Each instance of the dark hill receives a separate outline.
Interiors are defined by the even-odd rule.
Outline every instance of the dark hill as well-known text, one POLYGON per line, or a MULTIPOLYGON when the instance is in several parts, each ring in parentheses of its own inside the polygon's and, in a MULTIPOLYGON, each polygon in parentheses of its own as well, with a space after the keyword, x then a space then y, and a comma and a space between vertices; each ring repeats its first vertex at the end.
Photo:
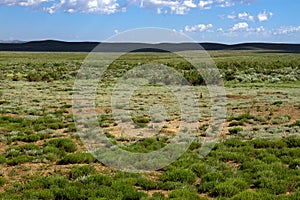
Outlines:
MULTIPOLYGON (((169 43, 153 44, 131 43, 102 43, 99 47, 96 46, 101 43, 96 42, 69 42, 50 40, 43 41, 34 41, 22 43, 0 43, 0 51, 24 51, 47 52, 88 52, 92 51, 96 47, 97 47, 96 51, 101 52, 126 52, 130 51, 141 52, 160 52, 171 51, 192 50, 199 49, 199 45, 192 43, 169 43)), ((204 49, 209 50, 259 50, 272 51, 291 53, 300 53, 300 44, 269 43, 245 43, 229 45, 225 44, 213 43, 199 43, 204 49)))

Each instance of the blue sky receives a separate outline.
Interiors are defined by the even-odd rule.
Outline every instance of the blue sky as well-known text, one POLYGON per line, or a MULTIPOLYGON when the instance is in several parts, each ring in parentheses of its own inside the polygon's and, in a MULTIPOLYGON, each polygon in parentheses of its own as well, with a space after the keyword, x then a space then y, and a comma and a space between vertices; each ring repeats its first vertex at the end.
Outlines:
POLYGON ((182 32, 196 41, 205 42, 237 43, 246 42, 275 42, 300 43, 300 1, 296 0, 0 0, 0 40, 21 40, 25 41, 51 39, 71 41, 102 41, 117 33, 135 28, 152 27, 159 27, 166 28, 182 32))

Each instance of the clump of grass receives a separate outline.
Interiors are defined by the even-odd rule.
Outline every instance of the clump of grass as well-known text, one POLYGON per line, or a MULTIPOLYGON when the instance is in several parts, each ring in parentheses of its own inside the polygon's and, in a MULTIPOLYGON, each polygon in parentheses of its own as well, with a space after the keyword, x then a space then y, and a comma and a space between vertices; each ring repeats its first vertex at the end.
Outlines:
POLYGON ((174 170, 165 172, 165 173, 160 176, 160 180, 164 182, 168 181, 177 182, 192 184, 196 181, 196 174, 190 170, 184 169, 176 169, 174 170))
POLYGON ((71 169, 69 173, 69 179, 74 180, 80 177, 86 176, 90 174, 94 174, 96 171, 96 170, 93 166, 87 165, 83 166, 76 166, 71 169))
POLYGON ((283 102, 281 101, 276 101, 271 104, 274 105, 279 106, 283 104, 283 102))
POLYGON ((243 129, 239 127, 236 127, 228 129, 229 133, 231 134, 235 134, 235 135, 241 132, 242 130, 243 132, 243 129))
POLYGON ((146 127, 150 121, 150 119, 149 118, 141 117, 136 117, 138 118, 133 118, 134 123, 138 126, 141 127, 146 127))
POLYGON ((56 138, 58 139, 53 139, 48 141, 44 143, 44 146, 52 146, 57 148, 66 152, 73 152, 77 150, 77 146, 71 139, 67 138, 56 138))
POLYGON ((89 153, 84 153, 80 152, 82 153, 77 153, 69 154, 63 157, 63 159, 62 159, 57 163, 60 164, 78 164, 85 163, 87 164, 95 162, 95 160, 96 160, 94 156, 89 153))

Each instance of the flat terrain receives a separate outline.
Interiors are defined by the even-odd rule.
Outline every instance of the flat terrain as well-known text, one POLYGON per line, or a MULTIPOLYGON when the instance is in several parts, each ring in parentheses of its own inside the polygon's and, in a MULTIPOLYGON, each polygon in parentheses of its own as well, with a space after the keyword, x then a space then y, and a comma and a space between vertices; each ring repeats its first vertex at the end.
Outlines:
MULTIPOLYGON (((200 157, 202 143, 210 136, 213 101, 204 80, 188 62, 177 55, 169 53, 131 53, 123 55, 110 64, 102 75, 95 91, 95 108, 97 123, 111 143, 129 152, 148 153, 168 146, 180 131, 181 113, 180 106, 187 102, 179 102, 175 95, 152 78, 150 82, 143 85, 132 93, 129 104, 113 107, 111 101, 118 79, 137 66, 151 64, 162 64, 178 71, 189 83, 195 94, 196 104, 192 105, 199 110, 195 139, 181 157, 171 164, 159 170, 140 173, 121 172, 105 165, 90 154, 80 137, 85 127, 77 127, 74 121, 73 105, 74 83, 77 73, 88 53, 66 53, 0 52, 0 198, 7 199, 189 199, 300 199, 300 54, 245 50, 236 51, 208 51, 210 56, 219 70, 225 89, 226 114, 223 129, 218 133, 217 142, 206 157, 200 157), (144 128, 155 129, 155 134, 138 134, 144 128), (115 110, 122 114, 129 111, 130 115, 116 119, 115 110), (121 122, 131 121, 132 127, 120 128, 121 122), (156 107, 159 103, 163 107, 156 107)), ((159 78, 167 78, 167 74, 159 74, 159 78)))

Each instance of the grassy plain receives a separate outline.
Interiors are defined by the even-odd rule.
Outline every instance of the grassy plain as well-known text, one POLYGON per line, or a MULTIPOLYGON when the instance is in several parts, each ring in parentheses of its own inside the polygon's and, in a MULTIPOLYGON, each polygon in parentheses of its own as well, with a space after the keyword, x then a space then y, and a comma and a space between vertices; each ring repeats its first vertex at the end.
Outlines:
POLYGON ((78 135, 72 112, 73 87, 76 74, 87 54, 83 53, 48 53, 0 52, 0 199, 175 199, 300 199, 300 55, 274 52, 254 51, 211 51, 209 53, 220 71, 225 84, 227 115, 223 130, 220 134, 219 141, 205 158, 199 158, 200 143, 206 136, 209 125, 211 104, 210 97, 202 79, 189 64, 174 54, 164 53, 132 53, 118 59, 110 65, 98 87, 95 103, 99 125, 105 130, 105 134, 113 143, 128 151, 144 153, 160 149, 168 144, 178 131, 178 125, 180 121, 180 112, 176 98, 154 83, 143 86, 132 95, 129 109, 137 128, 150 126, 153 121, 166 121, 154 137, 140 138, 133 134, 120 131, 118 124, 113 118, 110 100, 117 77, 122 76, 128 70, 141 64, 157 62, 174 68, 185 76, 197 93, 198 107, 200 111, 199 126, 196 139, 182 157, 170 165, 154 172, 136 173, 119 172, 104 165, 87 152, 78 135), (149 117, 149 108, 159 102, 166 107, 167 116, 149 117))

